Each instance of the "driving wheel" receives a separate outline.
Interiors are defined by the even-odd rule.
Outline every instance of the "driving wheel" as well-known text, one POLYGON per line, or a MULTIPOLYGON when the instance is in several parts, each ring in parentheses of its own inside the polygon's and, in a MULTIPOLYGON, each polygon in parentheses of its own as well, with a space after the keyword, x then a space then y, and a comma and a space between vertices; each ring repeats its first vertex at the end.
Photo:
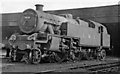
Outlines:
POLYGON ((31 63, 36 64, 40 63, 42 55, 41 50, 39 49, 33 49, 31 55, 31 63))
POLYGON ((105 60, 106 56, 106 52, 103 48, 99 53, 98 51, 97 59, 100 60, 105 60))
POLYGON ((65 53, 57 52, 55 52, 55 58, 56 62, 60 63, 64 61, 66 58, 66 57, 65 53))

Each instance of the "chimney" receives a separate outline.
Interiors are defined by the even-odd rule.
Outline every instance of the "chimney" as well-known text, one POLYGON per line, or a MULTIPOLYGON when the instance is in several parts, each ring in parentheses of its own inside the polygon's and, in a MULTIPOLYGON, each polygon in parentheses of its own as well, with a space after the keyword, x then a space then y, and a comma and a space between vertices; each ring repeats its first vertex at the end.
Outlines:
POLYGON ((41 11, 43 11, 43 6, 45 5, 39 4, 34 5, 36 6, 36 10, 41 11))

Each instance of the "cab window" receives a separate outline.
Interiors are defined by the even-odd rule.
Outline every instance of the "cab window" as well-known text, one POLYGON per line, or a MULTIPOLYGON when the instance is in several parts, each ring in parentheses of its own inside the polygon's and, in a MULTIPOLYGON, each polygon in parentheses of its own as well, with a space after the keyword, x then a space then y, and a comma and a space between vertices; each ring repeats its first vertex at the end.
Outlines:
POLYGON ((103 32, 103 28, 104 27, 100 26, 98 28, 98 33, 102 33, 103 32))
POLYGON ((95 28, 95 24, 91 22, 89 22, 89 27, 91 28, 95 28))
POLYGON ((61 33, 60 31, 60 35, 67 35, 67 23, 62 23, 60 29, 61 33))

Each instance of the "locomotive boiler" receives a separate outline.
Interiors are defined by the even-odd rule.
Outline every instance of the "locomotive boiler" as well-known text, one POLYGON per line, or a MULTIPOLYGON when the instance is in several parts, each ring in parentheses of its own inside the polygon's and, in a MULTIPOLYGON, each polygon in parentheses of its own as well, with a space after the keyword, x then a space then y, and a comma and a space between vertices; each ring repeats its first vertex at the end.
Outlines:
POLYGON ((23 61, 32 63, 36 64, 42 61, 43 60, 51 62, 61 62, 67 60, 80 60, 83 58, 85 58, 89 60, 92 59, 96 58, 102 60, 104 60, 106 56, 106 50, 109 50, 110 48, 110 36, 107 32, 107 31, 106 27, 99 23, 95 22, 94 21, 81 18, 77 17, 79 18, 73 19, 73 18, 72 14, 65 14, 55 15, 46 13, 42 11, 42 9, 43 5, 36 4, 36 10, 30 9, 25 10, 22 14, 20 22, 19 27, 21 31, 20 33, 13 33, 9 39, 9 43, 11 46, 10 51, 11 49, 10 56, 12 61, 23 61))

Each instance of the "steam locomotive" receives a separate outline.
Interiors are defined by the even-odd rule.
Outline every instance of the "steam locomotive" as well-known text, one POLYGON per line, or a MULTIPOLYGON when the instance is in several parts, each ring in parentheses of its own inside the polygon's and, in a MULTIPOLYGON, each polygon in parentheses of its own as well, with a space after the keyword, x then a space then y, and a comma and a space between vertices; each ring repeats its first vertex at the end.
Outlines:
POLYGON ((22 14, 20 22, 19 27, 21 31, 20 33, 15 33, 11 35, 8 41, 10 46, 11 46, 10 51, 10 55, 11 61, 24 61, 28 63, 38 64, 39 63, 43 60, 46 60, 50 62, 62 62, 66 60, 71 61, 78 60, 79 62, 82 58, 89 59, 87 60, 95 59, 104 60, 106 56, 106 51, 110 49, 110 36, 107 31, 106 27, 99 23, 89 20, 77 17, 78 18, 74 19, 73 18, 72 14, 65 14, 55 15, 46 13, 42 11, 43 5, 37 4, 36 6, 36 10, 30 9, 25 10, 22 14))

